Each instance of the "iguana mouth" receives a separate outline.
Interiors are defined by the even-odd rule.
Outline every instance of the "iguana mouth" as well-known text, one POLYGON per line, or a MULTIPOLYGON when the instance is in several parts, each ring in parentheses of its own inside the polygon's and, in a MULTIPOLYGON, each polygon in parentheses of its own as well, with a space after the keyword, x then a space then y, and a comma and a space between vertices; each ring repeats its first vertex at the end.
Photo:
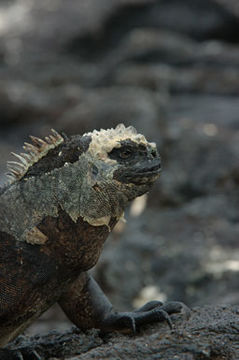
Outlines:
POLYGON ((138 169, 134 169, 136 170, 135 173, 137 175, 143 175, 141 176, 157 174, 161 172, 161 165, 160 160, 154 160, 150 162, 146 162, 144 166, 142 166, 138 169))
POLYGON ((149 161, 145 161, 144 163, 139 166, 137 166, 137 164, 129 169, 126 169, 119 174, 117 176, 121 182, 126 183, 133 183, 137 185, 143 184, 150 183, 154 182, 159 176, 161 171, 161 164, 160 159, 156 159, 149 161))
POLYGON ((138 185, 148 183, 154 182, 159 176, 161 171, 161 165, 160 160, 155 160, 146 164, 142 168, 142 166, 133 173, 130 177, 130 182, 131 182, 138 185))

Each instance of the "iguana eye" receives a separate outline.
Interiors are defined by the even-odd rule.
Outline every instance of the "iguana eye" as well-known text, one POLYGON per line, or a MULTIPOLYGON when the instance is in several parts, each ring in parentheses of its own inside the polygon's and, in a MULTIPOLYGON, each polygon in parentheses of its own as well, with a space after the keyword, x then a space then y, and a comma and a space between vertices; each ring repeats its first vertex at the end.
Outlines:
POLYGON ((125 145, 127 146, 122 146, 119 148, 115 148, 109 153, 109 157, 116 160, 121 161, 130 160, 134 157, 135 153, 135 149, 131 146, 125 145))
POLYGON ((133 154, 133 151, 130 149, 122 149, 119 153, 120 158, 122 159, 126 159, 130 158, 133 154))

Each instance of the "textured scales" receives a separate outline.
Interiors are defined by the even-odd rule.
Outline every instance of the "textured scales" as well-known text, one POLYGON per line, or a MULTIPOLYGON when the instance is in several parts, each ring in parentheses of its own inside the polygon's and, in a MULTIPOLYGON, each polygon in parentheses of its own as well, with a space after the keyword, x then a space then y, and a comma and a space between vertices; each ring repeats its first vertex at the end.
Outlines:
MULTIPOLYGON (((63 137, 53 130, 54 136, 45 137, 45 141, 31 136, 33 144, 25 144, 24 149, 29 151, 27 155, 30 159, 17 168, 17 163, 14 163, 15 168, 10 171, 13 178, 12 185, 4 195, 10 197, 9 201, 18 204, 17 208, 9 208, 8 218, 15 217, 15 221, 11 225, 11 234, 17 236, 18 240, 34 243, 45 242, 45 237, 40 235, 36 227, 39 222, 47 215, 54 216, 58 215, 59 206, 66 211, 75 223, 80 216, 90 224, 95 226, 104 225, 108 226, 112 215, 119 219, 123 214, 123 207, 119 206, 118 201, 121 198, 122 203, 126 202, 125 193, 131 189, 127 189, 123 193, 115 182, 110 181, 117 166, 110 166, 117 162, 106 155, 115 147, 119 149, 121 140, 129 139, 137 144, 148 144, 152 149, 156 149, 155 143, 148 143, 143 135, 139 134, 133 127, 125 127, 122 123, 113 129, 94 131, 83 136, 91 139, 88 150, 79 156, 79 164, 73 163, 65 162, 62 168, 46 172, 38 178, 38 187, 42 187, 45 194, 44 198, 36 194, 32 194, 36 182, 35 177, 24 178, 30 168, 48 154, 53 149, 64 143, 63 137), (34 203, 26 208, 23 203, 26 199, 21 197, 22 185, 26 190, 28 201, 34 203), (70 194, 68 190, 68 185, 70 179, 76 179, 70 194), (98 162, 98 180, 94 174, 92 168, 98 162), (94 208, 87 205, 89 201, 95 204, 94 208), (18 182, 20 180, 26 180, 23 185, 18 182), (22 211, 25 208, 25 214, 24 221, 22 211), (79 188, 82 189, 79 199, 79 188), (114 209, 112 210, 112 203, 115 203, 114 209), (110 190, 109 197, 105 196, 110 190), (104 178, 106 171, 108 178, 104 178), (33 232, 39 236, 32 236, 33 232), (30 199, 30 195, 33 195, 33 199, 30 199)), ((9 231, 9 225, 5 223, 1 225, 4 231, 9 231)), ((61 151, 56 155, 61 157, 61 151)))
MULTIPOLYGON (((57 301, 72 322, 81 329, 96 327, 104 331, 119 330, 133 331, 143 324, 164 319, 171 325, 168 313, 181 311, 179 304, 163 308, 160 302, 152 302, 135 312, 121 313, 115 311, 109 301, 95 282, 86 272, 96 264, 101 252, 104 242, 122 214, 129 201, 147 192, 160 174, 160 160, 155 144, 149 142, 132 127, 126 127, 121 124, 114 129, 95 131, 79 136, 63 137, 55 131, 43 140, 31 136, 32 144, 25 143, 26 154, 15 155, 20 162, 11 163, 10 176, 12 182, 0 190, 0 347, 5 345, 19 334, 35 319, 57 301)), ((0 349, 0 359, 11 359, 9 351, 0 349)), ((15 353, 13 359, 19 359, 15 353)))

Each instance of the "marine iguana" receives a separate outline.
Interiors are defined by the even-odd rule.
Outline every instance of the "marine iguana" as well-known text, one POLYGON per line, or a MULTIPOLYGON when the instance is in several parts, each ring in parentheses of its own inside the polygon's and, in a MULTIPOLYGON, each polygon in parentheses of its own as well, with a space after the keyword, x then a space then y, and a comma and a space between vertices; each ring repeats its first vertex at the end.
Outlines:
POLYGON ((17 162, 9 162, 9 172, 10 182, 0 190, 0 344, 0 359, 38 359, 38 354, 23 354, 2 348, 19 334, 54 303, 58 303, 71 321, 80 329, 98 328, 104 331, 122 330, 136 331, 141 325, 165 319, 171 325, 169 314, 181 311, 182 304, 178 302, 161 303, 155 300, 132 312, 117 312, 94 280, 86 271, 96 264, 105 241, 117 222, 123 215, 124 209, 129 201, 147 192, 160 174, 160 157, 154 143, 150 143, 132 127, 126 127, 122 123, 114 129, 102 130, 70 137, 54 132, 43 140, 32 136, 32 144, 25 143, 25 153, 13 154, 18 158, 17 162))

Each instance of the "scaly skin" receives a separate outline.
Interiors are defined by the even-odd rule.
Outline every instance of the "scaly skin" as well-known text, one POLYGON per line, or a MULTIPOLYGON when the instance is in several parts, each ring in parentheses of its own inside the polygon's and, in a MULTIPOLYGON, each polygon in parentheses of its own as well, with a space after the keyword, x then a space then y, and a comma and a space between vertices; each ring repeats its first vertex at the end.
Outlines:
MULTIPOLYGON (((160 160, 154 143, 149 143, 131 127, 127 128, 120 124, 116 129, 104 130, 83 135, 64 138, 55 132, 53 136, 42 140, 32 137, 33 145, 25 144, 26 154, 21 155, 22 166, 15 164, 11 171, 12 182, 0 191, 0 333, 0 348, 12 340, 53 304, 58 302, 69 318, 75 325, 82 329, 95 327, 104 331, 123 330, 134 331, 144 324, 165 319, 171 324, 168 314, 181 311, 182 304, 176 303, 163 305, 159 302, 150 302, 137 311, 126 313, 117 312, 92 278, 86 272, 96 264, 106 239, 121 216, 128 202, 148 191, 160 173, 160 160)), ((1 359, 23 359, 25 354, 11 353, 7 350, 0 350, 1 359)), ((37 358, 37 354, 32 354, 32 358, 37 358)), ((29 359, 29 354, 24 357, 29 359)))

